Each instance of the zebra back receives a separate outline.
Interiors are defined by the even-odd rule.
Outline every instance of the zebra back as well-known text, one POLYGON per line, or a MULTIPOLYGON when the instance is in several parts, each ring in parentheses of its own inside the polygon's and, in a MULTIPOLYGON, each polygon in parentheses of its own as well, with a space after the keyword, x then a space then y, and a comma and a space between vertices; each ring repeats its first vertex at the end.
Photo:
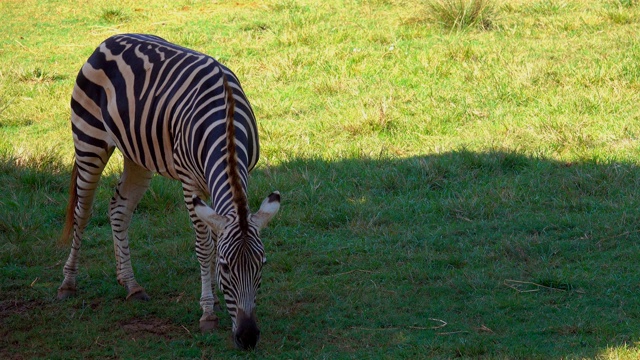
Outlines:
POLYGON ((113 142, 99 145, 106 147, 117 146, 126 157, 148 169, 168 177, 178 179, 186 172, 202 175, 198 180, 204 191, 212 188, 211 179, 204 178, 206 172, 213 170, 213 164, 206 164, 206 156, 219 159, 224 156, 225 116, 217 116, 225 108, 223 77, 227 80, 232 91, 235 105, 234 117, 237 142, 240 148, 241 172, 250 171, 259 159, 259 147, 256 122, 251 107, 237 78, 233 72, 210 56, 171 43, 156 36, 137 34, 124 34, 114 36, 104 41, 83 66, 78 76, 72 99, 72 109, 84 119, 83 124, 74 124, 75 134, 91 134, 89 127, 102 128, 109 132, 113 142))

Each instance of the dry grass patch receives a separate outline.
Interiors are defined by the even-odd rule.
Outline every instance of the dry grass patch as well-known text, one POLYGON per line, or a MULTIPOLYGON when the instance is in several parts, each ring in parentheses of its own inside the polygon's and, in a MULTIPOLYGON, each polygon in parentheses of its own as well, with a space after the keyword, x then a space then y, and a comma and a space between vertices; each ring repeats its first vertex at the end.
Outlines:
POLYGON ((486 0, 432 0, 427 3, 427 17, 432 21, 446 28, 453 30, 461 30, 469 28, 476 28, 484 30, 489 30, 493 27, 496 14, 496 6, 492 1, 486 0))

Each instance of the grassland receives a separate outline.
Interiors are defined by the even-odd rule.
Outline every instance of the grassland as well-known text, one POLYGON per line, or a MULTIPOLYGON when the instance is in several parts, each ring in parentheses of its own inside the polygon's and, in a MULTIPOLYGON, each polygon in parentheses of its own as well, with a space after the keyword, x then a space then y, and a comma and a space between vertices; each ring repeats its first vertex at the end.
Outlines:
POLYGON ((640 357, 640 106, 640 6, 634 1, 525 0, 496 2, 489 28, 452 28, 435 21, 427 1, 366 0, 356 1, 123 1, 109 5, 99 1, 8 1, 0 2, 0 310, 0 358, 310 358, 314 359, 421 358, 572 358, 634 359, 640 357), (214 56, 237 72, 258 116, 262 145, 261 163, 249 179, 252 209, 273 189, 283 194, 282 211, 263 234, 269 261, 264 273, 258 314, 263 333, 258 350, 246 354, 234 349, 229 338, 230 320, 222 314, 219 331, 205 336, 198 333, 199 274, 190 225, 181 200, 179 184, 157 177, 138 209, 131 229, 133 262, 138 278, 153 298, 149 303, 127 303, 116 280, 107 208, 121 165, 116 153, 103 179, 81 254, 78 297, 62 303, 54 300, 68 250, 55 242, 63 223, 72 154, 68 102, 78 68, 104 38, 119 32, 149 32, 214 56))

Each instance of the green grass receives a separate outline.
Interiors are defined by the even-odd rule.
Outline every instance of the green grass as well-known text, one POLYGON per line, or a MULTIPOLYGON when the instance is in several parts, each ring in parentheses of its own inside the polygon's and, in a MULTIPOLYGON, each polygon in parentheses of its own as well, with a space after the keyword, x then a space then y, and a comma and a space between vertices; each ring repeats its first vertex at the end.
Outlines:
POLYGON ((82 3, 55 1, 0 2, 3 30, 0 35, 0 230, 0 358, 371 358, 571 358, 634 359, 640 357, 640 272, 640 145, 640 44, 640 8, 635 1, 494 1, 490 29, 467 28, 453 32, 428 15, 430 1, 270 1, 263 2, 233 1, 119 2, 116 7, 93 1, 82 3), (119 153, 113 157, 101 185, 81 253, 78 297, 62 302, 54 300, 69 249, 56 245, 64 217, 73 148, 69 123, 69 98, 78 69, 103 38, 119 32, 150 32, 219 58, 238 74, 258 116, 262 144, 261 163, 248 180, 252 210, 272 190, 281 190, 283 201, 281 212, 263 233, 268 258, 257 309, 263 337, 256 352, 246 354, 232 348, 229 316, 222 314, 219 330, 206 336, 198 333, 199 268, 194 251, 194 240, 178 183, 157 177, 136 211, 131 231, 133 267, 152 299, 149 303, 127 303, 116 279, 107 207, 122 166, 119 153))
POLYGON ((427 3, 427 17, 433 22, 441 24, 444 27, 451 30, 457 29, 458 30, 474 27, 485 30, 489 30, 492 26, 494 15, 494 3, 490 0, 432 0, 427 3))

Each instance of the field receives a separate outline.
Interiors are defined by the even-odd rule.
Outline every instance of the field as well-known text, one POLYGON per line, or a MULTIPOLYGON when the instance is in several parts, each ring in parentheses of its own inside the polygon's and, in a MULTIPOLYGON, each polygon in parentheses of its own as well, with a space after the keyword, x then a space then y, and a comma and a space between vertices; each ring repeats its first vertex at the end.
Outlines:
POLYGON ((636 0, 541 0, 493 1, 485 22, 463 26, 447 24, 434 8, 437 1, 364 0, 168 1, 68 1, 6 0, 0 4, 0 358, 257 358, 290 359, 466 358, 509 359, 638 359, 640 354, 640 6, 636 0), (193 233, 182 199, 180 184, 157 176, 137 209, 131 229, 132 262, 138 279, 152 298, 149 302, 125 302, 125 292, 117 283, 107 208, 122 167, 121 154, 114 154, 101 183, 81 252, 78 296, 65 301, 54 300, 69 249, 58 243, 67 199, 73 149, 69 120, 69 99, 78 69, 103 39, 122 32, 152 33, 215 57, 237 73, 257 114, 261 139, 261 161, 249 178, 249 200, 253 211, 273 189, 282 192, 282 209, 262 235, 268 256, 257 310, 263 338, 255 352, 236 351, 230 338, 230 318, 221 312, 219 330, 205 336, 198 331, 200 283, 193 233))

